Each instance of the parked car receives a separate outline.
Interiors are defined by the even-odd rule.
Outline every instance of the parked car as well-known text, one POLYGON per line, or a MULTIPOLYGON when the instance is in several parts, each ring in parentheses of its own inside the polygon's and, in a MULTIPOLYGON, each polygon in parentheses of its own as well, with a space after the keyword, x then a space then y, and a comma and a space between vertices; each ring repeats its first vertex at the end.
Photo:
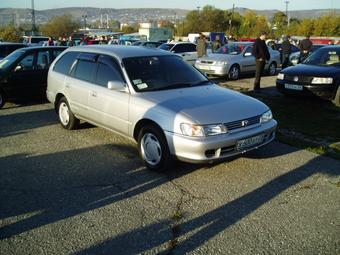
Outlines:
POLYGON ((165 43, 158 47, 160 49, 172 52, 183 58, 184 60, 193 65, 195 62, 197 58, 197 53, 196 44, 188 42, 171 42, 169 43, 165 43))
POLYGON ((49 37, 45 36, 23 36, 21 40, 22 42, 23 43, 29 46, 42 46, 42 45, 44 41, 48 41, 49 39, 49 37))
MULTIPOLYGON (((300 51, 296 51, 298 52, 294 52, 289 56, 289 60, 291 64, 292 65, 296 65, 300 63, 300 51)), ((312 49, 310 54, 319 49, 325 46, 328 46, 324 44, 313 44, 312 49)))
POLYGON ((260 101, 242 94, 221 87, 211 82, 195 68, 173 53, 140 47, 122 46, 99 46, 83 47, 71 47, 57 58, 51 65, 48 77, 47 97, 54 106, 58 115, 60 124, 66 129, 73 129, 77 127, 80 119, 116 132, 137 141, 140 155, 146 166, 151 169, 158 170, 165 170, 174 158, 190 162, 211 162, 242 153, 259 147, 268 143, 274 139, 277 122, 273 119, 270 109, 260 101))
POLYGON ((130 45, 135 46, 141 46, 149 48, 156 48, 163 44, 164 43, 152 41, 137 41, 133 43, 130 45))
POLYGON ((325 99, 332 100, 335 105, 340 106, 340 46, 326 46, 311 54, 303 63, 296 66, 289 67, 283 70, 277 75, 276 86, 279 91, 287 95, 316 95, 325 99))
MULTIPOLYGON (((223 46, 216 52, 210 54, 206 57, 199 58, 195 63, 195 67, 207 74, 218 76, 226 76, 231 79, 235 80, 238 79, 241 73, 250 73, 255 72, 256 67, 255 62, 255 58, 252 53, 253 46, 253 42, 237 42, 233 43, 230 43, 223 46)), ((277 67, 280 63, 280 56, 279 52, 268 48, 271 57, 269 61, 267 61, 265 68, 269 75, 275 75, 277 67)))
POLYGON ((46 98, 47 76, 49 65, 60 53, 66 49, 66 47, 28 47, 26 48, 22 48, 15 51, 9 55, 0 62, 0 107, 1 109, 6 102, 21 99, 46 98))
POLYGON ((0 43, 0 60, 1 60, 11 53, 17 49, 27 47, 27 45, 20 43, 7 43, 4 42, 0 43))

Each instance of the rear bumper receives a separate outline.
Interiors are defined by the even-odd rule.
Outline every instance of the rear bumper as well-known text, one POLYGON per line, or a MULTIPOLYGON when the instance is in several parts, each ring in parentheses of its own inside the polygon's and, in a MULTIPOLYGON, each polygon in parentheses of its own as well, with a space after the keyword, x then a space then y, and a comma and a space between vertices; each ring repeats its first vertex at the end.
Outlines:
POLYGON ((275 139, 275 132, 277 125, 277 121, 273 120, 268 123, 252 128, 246 130, 228 134, 201 138, 194 138, 168 132, 165 132, 171 154, 182 161, 193 163, 209 163, 244 153, 251 150, 256 149, 269 143, 275 139), (245 148, 239 149, 237 147, 238 141, 257 136, 263 136, 263 141, 245 148))

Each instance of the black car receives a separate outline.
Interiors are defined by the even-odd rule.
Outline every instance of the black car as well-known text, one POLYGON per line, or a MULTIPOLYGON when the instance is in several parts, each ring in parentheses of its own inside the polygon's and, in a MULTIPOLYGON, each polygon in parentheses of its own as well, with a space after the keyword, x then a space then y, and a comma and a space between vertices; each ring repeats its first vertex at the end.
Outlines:
POLYGON ((325 99, 331 100, 338 106, 340 106, 340 46, 326 46, 313 53, 301 64, 283 69, 278 75, 276 82, 276 86, 279 91, 287 95, 315 95, 325 99))
POLYGON ((2 60, 0 62, 0 108, 2 108, 6 101, 9 101, 21 99, 46 98, 47 76, 49 67, 53 60, 63 51, 68 47, 50 47, 30 47, 19 49, 15 51, 2 60))
POLYGON ((20 48, 28 47, 28 46, 22 43, 11 43, 4 42, 0 43, 0 60, 4 58, 14 51, 20 48))

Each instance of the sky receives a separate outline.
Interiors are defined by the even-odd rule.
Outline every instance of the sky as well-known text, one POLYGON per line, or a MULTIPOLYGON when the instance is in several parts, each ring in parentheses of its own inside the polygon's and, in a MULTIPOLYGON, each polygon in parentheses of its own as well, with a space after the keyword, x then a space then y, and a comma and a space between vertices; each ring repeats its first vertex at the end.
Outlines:
MULTIPOLYGON (((285 10, 285 0, 212 0, 208 1, 202 0, 172 0, 170 1, 158 0, 85 0, 34 0, 35 5, 35 9, 39 10, 68 7, 87 7, 110 8, 175 8, 192 10, 207 5, 211 5, 217 8, 224 9, 231 9, 234 2, 236 7, 242 7, 251 9, 262 10, 270 9, 285 10)), ((292 10, 317 9, 340 9, 340 0, 289 0, 289 9, 292 10)), ((0 8, 31 8, 31 0, 0 0, 0 8)))

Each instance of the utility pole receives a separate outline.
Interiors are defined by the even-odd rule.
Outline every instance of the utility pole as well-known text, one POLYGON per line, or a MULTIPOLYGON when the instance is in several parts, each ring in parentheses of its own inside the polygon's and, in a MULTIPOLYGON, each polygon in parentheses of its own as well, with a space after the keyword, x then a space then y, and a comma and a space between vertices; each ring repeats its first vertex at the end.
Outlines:
POLYGON ((31 0, 32 16, 32 35, 34 35, 35 30, 36 32, 35 16, 34 4, 34 0, 31 0))
POLYGON ((82 15, 82 17, 84 20, 84 35, 86 32, 86 23, 87 15, 82 15))
POLYGON ((288 11, 288 6, 289 2, 290 1, 286 0, 284 2, 286 5, 286 10, 287 24, 288 28, 290 24, 290 19, 288 11))
POLYGON ((229 35, 231 33, 232 29, 232 23, 234 12, 235 6, 234 2, 233 5, 231 17, 229 21, 229 35))

